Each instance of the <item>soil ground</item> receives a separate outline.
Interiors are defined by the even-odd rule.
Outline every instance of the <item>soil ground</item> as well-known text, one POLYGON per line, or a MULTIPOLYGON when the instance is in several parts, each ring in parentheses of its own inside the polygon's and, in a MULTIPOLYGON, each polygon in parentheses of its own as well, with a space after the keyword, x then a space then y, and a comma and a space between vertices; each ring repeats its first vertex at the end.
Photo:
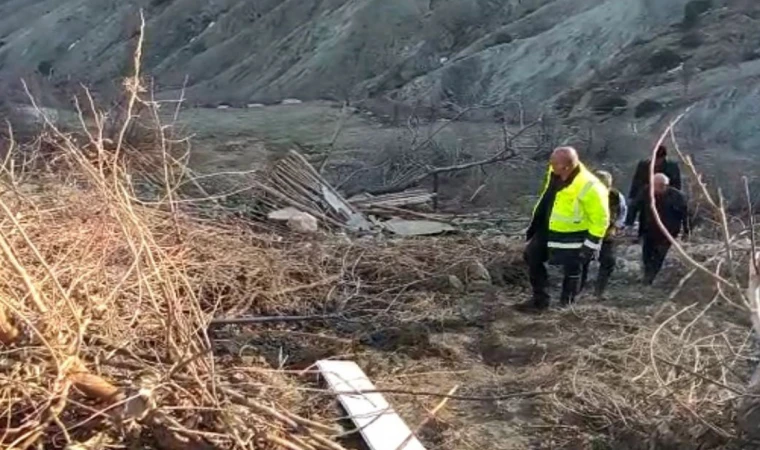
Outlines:
MULTIPOLYGON (((518 313, 512 306, 530 298, 524 271, 518 257, 503 267, 489 265, 493 282, 469 282, 464 290, 446 283, 415 293, 433 309, 411 312, 401 307, 378 312, 373 324, 300 325, 284 328, 253 328, 234 336, 233 352, 264 358, 274 366, 304 374, 321 358, 355 360, 380 390, 446 393, 456 386, 460 395, 492 397, 515 393, 540 391, 544 393, 490 401, 451 401, 430 421, 430 412, 442 399, 423 395, 386 394, 388 399, 413 430, 427 420, 419 434, 426 448, 444 450, 494 449, 503 450, 534 449, 605 449, 692 448, 690 443, 657 435, 658 430, 640 430, 632 417, 630 425, 604 424, 602 409, 577 410, 577 401, 608 385, 611 395, 631 400, 628 388, 634 389, 635 367, 613 368, 613 375, 602 375, 595 372, 610 367, 589 365, 588 360, 614 358, 605 351, 616 341, 622 341, 623 360, 636 360, 633 336, 650 326, 656 326, 688 304, 701 308, 711 302, 707 290, 691 287, 668 299, 686 270, 672 253, 656 285, 644 288, 639 281, 639 246, 621 243, 618 267, 604 302, 585 293, 574 307, 566 309, 555 307, 540 316, 518 313), (626 386, 609 383, 607 376, 621 380, 626 386), (502 277, 499 269, 509 273, 502 277)), ((341 415, 323 395, 315 394, 315 403, 327 414, 341 415)), ((720 324, 726 317, 710 309, 704 319, 720 324)), ((552 271, 553 291, 558 291, 559 273, 552 271)), ((663 424, 678 424, 661 411, 663 424)), ((316 378, 306 377, 306 386, 317 387, 316 378)), ((704 448, 730 448, 711 446, 706 438, 704 448)), ((352 449, 356 441, 345 443, 352 449)), ((743 321, 734 317, 729 322, 743 321)))

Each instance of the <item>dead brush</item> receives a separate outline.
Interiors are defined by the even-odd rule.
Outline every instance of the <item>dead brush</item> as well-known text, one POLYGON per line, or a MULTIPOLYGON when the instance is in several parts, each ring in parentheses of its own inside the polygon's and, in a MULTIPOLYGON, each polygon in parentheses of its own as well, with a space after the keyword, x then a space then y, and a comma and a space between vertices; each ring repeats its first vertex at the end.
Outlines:
MULTIPOLYGON (((130 197, 128 187, 121 178, 115 186, 98 175, 87 186, 69 184, 66 179, 16 181, 16 191, 3 182, 7 191, 0 202, 4 215, 0 231, 0 243, 6 263, 0 272, 3 316, 3 341, 2 404, 7 416, 0 443, 9 448, 28 448, 41 440, 51 446, 69 445, 99 436, 114 443, 146 438, 161 448, 250 445, 255 440, 280 443, 298 439, 312 443, 301 448, 338 448, 322 443, 330 427, 312 423, 274 405, 279 402, 287 409, 289 396, 271 397, 258 390, 248 392, 235 387, 242 381, 267 383, 266 372, 238 372, 234 366, 217 367, 204 332, 212 307, 201 308, 200 295, 216 295, 204 268, 225 264, 227 256, 209 242, 231 240, 241 247, 240 239, 229 230, 200 224, 188 216, 141 206, 130 197)), ((79 158, 75 148, 67 148, 70 157, 79 158)), ((97 174, 93 167, 84 166, 84 173, 97 174)), ((264 267, 273 262, 265 260, 258 261, 264 267)))
POLYGON ((557 317, 555 326, 569 339, 582 340, 571 354, 562 355, 547 363, 553 365, 553 384, 557 393, 542 403, 542 415, 558 426, 567 426, 579 434, 569 433, 566 427, 553 436, 559 448, 571 448, 584 436, 608 435, 610 445, 622 442, 677 448, 698 440, 707 448, 718 448, 737 441, 736 423, 733 408, 745 394, 745 387, 753 359, 749 343, 750 331, 741 326, 708 320, 703 316, 715 303, 704 304, 694 303, 683 308, 661 321, 638 314, 630 314, 609 308, 584 308, 557 317))
POLYGON ((296 391, 280 389, 274 394, 263 388, 274 379, 266 367, 256 370, 216 361, 205 331, 210 317, 223 302, 241 302, 217 290, 220 266, 230 273, 257 266, 252 288, 274 291, 270 274, 282 272, 281 263, 238 228, 201 222, 177 206, 174 193, 179 165, 161 128, 157 152, 164 164, 139 166, 120 156, 127 152, 124 138, 132 123, 132 107, 141 101, 138 49, 135 74, 128 84, 128 108, 121 131, 111 143, 103 138, 103 121, 96 113, 94 130, 83 120, 86 142, 49 124, 45 161, 57 164, 26 164, 23 170, 14 165, 13 147, 0 176, 0 250, 5 262, 0 269, 0 407, 4 413, 0 430, 0 446, 6 448, 57 447, 142 443, 166 449, 244 448, 341 449, 333 440, 338 430, 291 413, 299 401, 296 391), (165 194, 150 206, 137 199, 133 181, 137 176, 160 181, 165 194), (233 266, 244 259, 230 261, 229 249, 246 252, 245 265, 233 266))
POLYGON ((0 269, 1 332, 4 345, 0 403, 6 415, 0 443, 10 448, 28 448, 39 443, 52 446, 72 445, 97 439, 116 444, 138 441, 169 449, 220 447, 314 449, 337 449, 334 429, 290 412, 304 402, 299 391, 269 368, 242 367, 235 355, 215 358, 205 331, 212 316, 245 313, 277 314, 289 311, 367 311, 376 315, 402 304, 413 315, 426 316, 432 303, 419 301, 411 285, 440 275, 478 257, 488 260, 488 251, 471 242, 455 246, 447 241, 390 242, 385 245, 362 245, 340 240, 323 243, 277 243, 248 231, 243 221, 211 222, 200 220, 189 209, 163 203, 147 205, 137 199, 130 181, 135 176, 112 158, 92 160, 69 135, 53 127, 50 142, 62 170, 4 172, 2 182, 0 244, 6 263, 0 269), (473 251, 463 254, 465 244, 473 251))

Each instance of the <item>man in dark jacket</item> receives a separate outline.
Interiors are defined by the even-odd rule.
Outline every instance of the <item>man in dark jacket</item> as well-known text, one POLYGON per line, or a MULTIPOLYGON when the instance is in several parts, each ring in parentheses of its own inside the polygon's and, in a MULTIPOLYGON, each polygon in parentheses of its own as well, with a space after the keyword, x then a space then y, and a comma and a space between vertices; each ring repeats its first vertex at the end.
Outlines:
POLYGON ((528 267, 533 296, 528 302, 517 305, 517 309, 526 312, 539 312, 549 307, 548 278, 546 263, 563 267, 563 279, 560 302, 564 307, 573 304, 579 291, 583 264, 600 250, 602 240, 609 226, 608 192, 600 180, 581 163, 576 150, 571 147, 559 147, 552 153, 539 201, 535 206, 532 219, 526 235, 528 244, 523 255, 528 267))
MULTIPOLYGON (((662 231, 653 214, 651 208, 650 193, 647 185, 638 195, 638 197, 630 206, 627 225, 632 225, 638 215, 640 235, 643 239, 642 246, 642 257, 644 268, 644 284, 651 285, 662 267, 665 258, 671 246, 671 242, 662 231)), ((677 238, 682 230, 685 236, 689 235, 687 202, 681 191, 670 186, 668 177, 662 173, 656 173, 653 179, 656 209, 662 223, 672 237, 677 238)))
MULTIPOLYGON (((620 191, 613 187, 613 178, 611 173, 604 171, 597 171, 596 175, 609 191, 608 200, 610 215, 610 225, 604 238, 598 258, 599 264, 599 269, 596 281, 594 294, 597 298, 602 299, 610 278, 616 266, 616 237, 625 227, 625 223, 627 216, 627 205, 625 197, 620 191)), ((587 283, 590 265, 591 261, 589 260, 584 263, 581 282, 581 289, 583 289, 587 283)))
MULTIPOLYGON (((670 186, 678 190, 682 189, 680 169, 676 161, 672 161, 667 158, 667 149, 663 144, 657 149, 654 167, 654 173, 662 173, 666 175, 670 181, 670 186)), ((645 188, 649 183, 651 159, 647 158, 639 162, 633 177, 628 195, 629 203, 631 203, 637 199, 645 188)))

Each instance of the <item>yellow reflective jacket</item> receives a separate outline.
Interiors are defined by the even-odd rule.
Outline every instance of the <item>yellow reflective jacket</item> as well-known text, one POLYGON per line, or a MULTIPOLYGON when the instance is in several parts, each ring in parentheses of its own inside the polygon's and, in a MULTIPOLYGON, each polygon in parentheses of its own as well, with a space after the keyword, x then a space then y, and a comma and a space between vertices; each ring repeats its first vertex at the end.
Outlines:
MULTIPOLYGON (((554 253, 563 253, 579 251, 585 246, 593 250, 599 250, 603 239, 608 228, 610 219, 608 190, 598 178, 581 164, 577 173, 568 185, 556 192, 556 196, 549 212, 549 221, 547 237, 547 247, 554 253)), ((553 171, 550 167, 547 172, 539 201, 534 208, 534 215, 538 206, 549 187, 553 171)))

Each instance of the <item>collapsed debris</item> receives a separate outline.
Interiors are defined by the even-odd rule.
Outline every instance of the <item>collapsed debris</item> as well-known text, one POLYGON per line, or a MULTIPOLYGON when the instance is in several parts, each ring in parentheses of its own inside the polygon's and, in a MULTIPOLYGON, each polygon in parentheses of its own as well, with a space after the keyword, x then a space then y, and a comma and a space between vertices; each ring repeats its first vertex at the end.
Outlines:
POLYGON ((432 201, 435 195, 423 189, 412 189, 401 192, 374 196, 368 193, 358 194, 348 199, 349 203, 362 210, 366 210, 374 208, 393 207, 400 207, 422 205, 426 204, 432 201))
POLYGON ((290 151, 286 156, 275 163, 258 183, 259 188, 272 198, 273 209, 267 216, 270 220, 287 222, 293 231, 306 232, 315 232, 316 225, 305 214, 316 220, 322 221, 326 227, 344 229, 355 232, 386 231, 402 236, 429 235, 455 231, 455 227, 447 223, 432 220, 421 213, 405 210, 401 207, 423 205, 434 199, 434 194, 418 189, 376 196, 361 194, 347 200, 314 169, 302 155, 295 151, 290 151), (404 220, 398 215, 411 215, 422 216, 425 220, 404 220))
POLYGON ((279 205, 282 209, 290 207, 308 213, 324 222, 330 227, 347 228, 354 231, 370 230, 371 224, 363 215, 352 206, 298 153, 291 150, 287 155, 271 167, 264 179, 259 181, 258 185, 265 193, 271 195, 274 205, 279 205))

